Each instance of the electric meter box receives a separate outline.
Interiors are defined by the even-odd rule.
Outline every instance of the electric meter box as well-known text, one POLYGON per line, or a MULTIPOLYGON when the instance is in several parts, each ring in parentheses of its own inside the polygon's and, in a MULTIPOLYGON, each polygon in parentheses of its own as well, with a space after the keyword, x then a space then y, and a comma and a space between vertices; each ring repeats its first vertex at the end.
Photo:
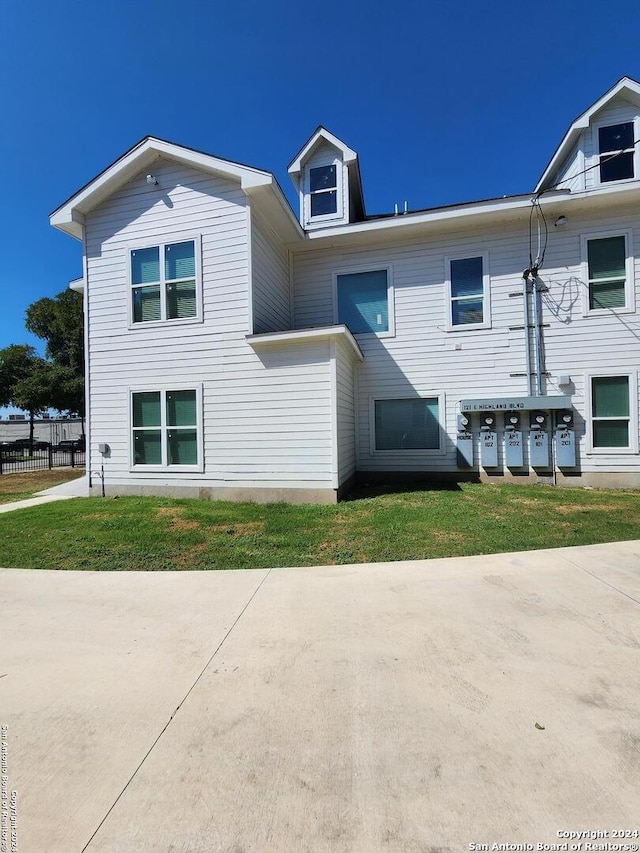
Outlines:
POLYGON ((495 431, 487 429, 481 429, 480 438, 480 443, 481 463, 484 468, 493 468, 498 466, 498 457, 497 434, 495 431))
POLYGON ((556 461, 558 468, 568 468, 575 467, 576 463, 575 433, 574 429, 573 414, 571 410, 559 410, 556 414, 556 428, 554 433, 556 461))
POLYGON ((474 458, 473 435, 470 430, 470 419, 468 415, 462 414, 457 414, 457 468, 469 468, 473 467, 474 458))
POLYGON ((534 468, 549 468, 549 436, 547 432, 540 429, 531 429, 529 437, 529 445, 530 465, 534 468))

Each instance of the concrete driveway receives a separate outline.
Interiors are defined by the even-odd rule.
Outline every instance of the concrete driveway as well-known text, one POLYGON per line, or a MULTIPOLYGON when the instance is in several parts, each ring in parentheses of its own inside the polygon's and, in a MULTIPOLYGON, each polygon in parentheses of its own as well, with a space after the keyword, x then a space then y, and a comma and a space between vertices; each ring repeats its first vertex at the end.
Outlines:
POLYGON ((597 843, 640 843, 613 837, 615 831, 640 829, 640 542, 485 557, 355 566, 200 573, 71 573, 1 570, 0 718, 9 795, 15 789, 19 853, 133 852, 228 853, 348 853, 466 851, 479 844, 565 844, 569 832, 607 831, 597 843))

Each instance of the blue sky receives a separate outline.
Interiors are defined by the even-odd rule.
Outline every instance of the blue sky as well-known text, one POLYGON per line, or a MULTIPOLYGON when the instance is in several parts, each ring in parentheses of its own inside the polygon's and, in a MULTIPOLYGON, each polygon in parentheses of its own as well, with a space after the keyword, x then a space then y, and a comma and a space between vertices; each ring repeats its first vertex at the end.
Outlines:
POLYGON ((150 134, 274 172, 293 202, 286 165, 318 124, 323 124, 359 152, 368 213, 386 212, 407 200, 410 209, 530 191, 571 120, 625 74, 640 79, 640 5, 622 1, 611 7, 574 2, 441 2, 437 0, 309 4, 258 0, 215 2, 151 0, 36 0, 15 4, 7 1, 1 5, 0 76, 3 91, 0 148, 3 181, 0 346, 25 342, 42 345, 24 330, 25 308, 36 299, 59 292, 81 273, 81 244, 49 227, 49 213, 143 136, 150 134))

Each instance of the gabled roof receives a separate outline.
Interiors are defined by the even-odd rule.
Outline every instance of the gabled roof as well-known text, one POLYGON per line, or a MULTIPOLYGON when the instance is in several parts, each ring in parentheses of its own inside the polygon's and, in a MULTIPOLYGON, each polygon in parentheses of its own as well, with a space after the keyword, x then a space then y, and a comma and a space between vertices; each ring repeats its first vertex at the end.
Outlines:
POLYGON ((248 194, 260 188, 270 188, 285 216, 299 230, 297 221, 274 176, 269 172, 234 162, 148 135, 140 141, 67 200, 50 215, 51 225, 78 239, 82 239, 84 216, 143 170, 150 167, 158 158, 163 157, 213 174, 220 175, 239 182, 242 189, 248 194))
POLYGON ((338 151, 342 160, 348 166, 348 180, 352 213, 356 221, 366 218, 363 189, 358 157, 357 153, 336 136, 320 124, 289 165, 288 171, 296 188, 300 190, 302 182, 301 174, 306 160, 310 157, 317 146, 323 143, 328 144, 338 151))
POLYGON ((547 188, 556 171, 568 156, 583 130, 589 127, 590 122, 594 115, 616 97, 621 94, 636 105, 640 106, 640 83, 629 77, 623 77, 607 92, 572 123, 566 133, 563 139, 550 160, 535 188, 536 192, 547 188))
POLYGON ((291 162, 288 168, 289 174, 293 176, 300 173, 304 163, 319 143, 323 141, 333 146, 341 153, 343 162, 348 163, 357 161, 357 153, 343 142, 336 136, 322 126, 318 127, 291 162))

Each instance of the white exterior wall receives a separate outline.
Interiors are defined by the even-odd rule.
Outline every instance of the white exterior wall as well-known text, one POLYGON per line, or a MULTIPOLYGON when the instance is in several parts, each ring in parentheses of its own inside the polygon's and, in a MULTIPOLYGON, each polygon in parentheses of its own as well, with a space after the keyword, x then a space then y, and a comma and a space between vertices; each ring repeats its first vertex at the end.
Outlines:
POLYGON ((306 347, 304 353, 285 350, 261 357, 244 341, 249 329, 249 219, 245 196, 237 184, 164 160, 152 166, 160 187, 150 187, 142 173, 87 216, 86 231, 90 383, 91 455, 89 471, 100 467, 99 443, 109 443, 112 455, 105 461, 106 486, 203 489, 224 487, 323 489, 332 487, 332 460, 330 410, 331 375, 328 342, 306 347), (129 327, 128 244, 156 244, 163 239, 195 236, 202 240, 203 322, 129 327), (152 390, 170 385, 189 388, 201 383, 203 391, 204 472, 130 471, 129 390, 152 390))
POLYGON ((354 475, 356 471, 356 373, 358 365, 351 347, 345 342, 337 339, 334 343, 335 372, 336 442, 338 486, 348 482, 354 475))
MULTIPOLYGON (((469 227, 466 233, 425 232, 421 239, 387 241, 372 248, 321 248, 296 254, 294 261, 294 307, 296 324, 301 327, 333 323, 333 271, 391 266, 394 292, 395 336, 355 335, 365 357, 358 370, 358 469, 366 471, 406 471, 455 472, 456 417, 459 399, 527 394, 522 296, 509 296, 523 291, 522 270, 528 266, 529 243, 527 217, 495 229, 469 227), (442 451, 373 451, 372 400, 381 397, 417 396, 441 396, 445 406, 441 413, 444 429, 442 451), (491 329, 446 331, 445 257, 474 255, 488 253, 491 282, 491 329)), ((581 254, 581 235, 606 230, 632 230, 635 248, 640 257, 640 222, 630 206, 608 214, 571 216, 568 228, 551 230, 545 263, 540 275, 551 289, 544 299, 543 315, 547 373, 547 394, 568 393, 554 385, 552 377, 569 373, 574 384, 573 403, 582 416, 577 423, 582 471, 640 472, 640 457, 614 453, 585 455, 584 377, 587 372, 635 370, 640 362, 640 326, 637 313, 583 317, 584 273, 581 254)), ((640 307, 640 260, 635 262, 636 305, 640 307)), ((637 431, 637 416, 631 426, 637 431)))
POLYGON ((253 331, 257 333, 286 330, 291 329, 291 294, 288 252, 269 224, 252 207, 251 214, 251 260, 253 331))
POLYGON ((558 171, 551 182, 553 186, 560 185, 559 188, 565 190, 569 190, 574 193, 583 191, 585 188, 585 178, 584 131, 580 136, 579 142, 575 146, 563 165, 558 171))

